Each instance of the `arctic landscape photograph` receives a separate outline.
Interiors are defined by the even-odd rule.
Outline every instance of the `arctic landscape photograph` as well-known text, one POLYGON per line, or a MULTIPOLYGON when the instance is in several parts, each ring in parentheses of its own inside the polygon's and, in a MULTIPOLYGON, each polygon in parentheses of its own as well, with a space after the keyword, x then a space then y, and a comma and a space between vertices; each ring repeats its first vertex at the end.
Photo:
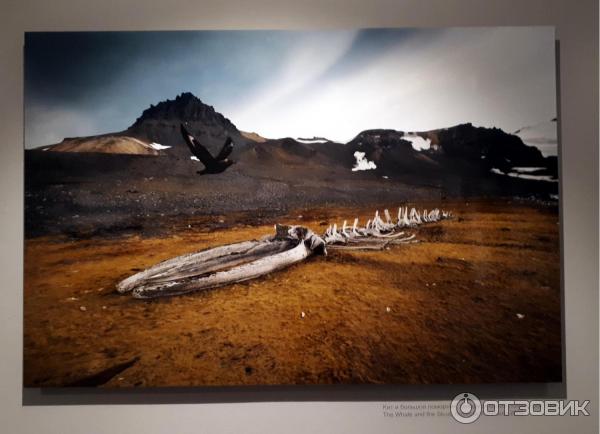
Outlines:
POLYGON ((129 32, 31 32, 25 34, 25 82, 24 387, 147 387, 350 384, 460 384, 561 382, 562 373, 558 115, 554 28, 545 27, 482 28, 129 32))

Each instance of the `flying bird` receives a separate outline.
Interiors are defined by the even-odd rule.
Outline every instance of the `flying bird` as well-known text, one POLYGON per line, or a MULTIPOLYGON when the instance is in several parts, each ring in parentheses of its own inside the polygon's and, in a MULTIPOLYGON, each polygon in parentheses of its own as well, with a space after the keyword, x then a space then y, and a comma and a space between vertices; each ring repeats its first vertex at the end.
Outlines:
POLYGON ((201 175, 208 174, 215 174, 224 172, 228 167, 235 163, 234 161, 227 158, 231 153, 233 149, 233 140, 228 136, 219 154, 215 157, 187 131, 183 124, 181 124, 181 132, 185 141, 193 155, 204 164, 205 168, 201 171, 196 172, 201 175))

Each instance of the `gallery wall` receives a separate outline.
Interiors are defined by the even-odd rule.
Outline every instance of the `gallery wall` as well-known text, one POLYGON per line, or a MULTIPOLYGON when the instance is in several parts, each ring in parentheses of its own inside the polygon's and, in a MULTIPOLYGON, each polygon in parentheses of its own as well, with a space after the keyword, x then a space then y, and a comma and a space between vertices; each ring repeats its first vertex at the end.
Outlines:
MULTIPOLYGON (((23 393, 21 386, 22 367, 23 175, 23 76, 23 31, 82 30, 121 30, 335 28, 421 26, 456 26, 547 25, 556 26, 556 35, 560 43, 560 110, 562 145, 561 200, 564 227, 565 315, 567 398, 591 401, 592 416, 576 418, 508 417, 485 418, 466 428, 467 432, 593 432, 598 430, 598 7, 597 1, 539 0, 460 0, 358 1, 228 0, 196 1, 178 0, 169 2, 133 0, 95 2, 68 0, 46 1, 3 1, 0 31, 0 138, 0 261, 2 281, 0 311, 0 422, 2 433, 106 433, 295 432, 455 432, 460 426, 450 418, 384 418, 382 408, 388 400, 332 402, 326 388, 320 389, 312 402, 282 402, 276 391, 269 389, 258 391, 266 402, 232 403, 225 390, 209 404, 197 391, 174 392, 186 394, 185 404, 144 404, 139 402, 155 402, 152 391, 146 391, 136 404, 109 405, 101 397, 94 406, 86 397, 87 405, 59 405, 77 402, 77 393, 46 393, 37 400, 23 393)), ((117 396, 116 401, 129 402, 117 396)))

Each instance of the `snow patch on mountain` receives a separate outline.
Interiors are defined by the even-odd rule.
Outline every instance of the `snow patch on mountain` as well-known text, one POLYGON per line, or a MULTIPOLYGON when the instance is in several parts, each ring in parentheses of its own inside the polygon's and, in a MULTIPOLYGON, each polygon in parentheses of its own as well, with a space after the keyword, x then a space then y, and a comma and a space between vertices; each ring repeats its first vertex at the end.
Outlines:
POLYGON ((513 171, 521 173, 528 173, 546 169, 543 167, 513 167, 512 170, 513 171))
POLYGON ((355 151, 354 156, 356 160, 356 163, 352 169, 352 171, 357 171, 372 170, 377 168, 376 164, 372 161, 367 160, 365 152, 355 151))
POLYGON ((321 144, 326 143, 330 140, 328 140, 324 138, 318 138, 314 137, 316 138, 297 138, 296 140, 301 143, 306 144, 321 144))
POLYGON ((162 150, 171 148, 171 146, 165 146, 154 142, 149 144, 150 147, 156 150, 162 150))
POLYGON ((417 151, 426 150, 430 149, 431 145, 431 139, 426 139, 416 134, 407 133, 402 136, 402 139, 411 142, 413 149, 417 151))
MULTIPOLYGON (((499 168, 492 168, 490 171, 495 174, 500 175, 519 178, 524 179, 539 181, 552 182, 558 182, 558 179, 553 178, 552 176, 546 175, 533 175, 528 173, 513 171, 506 173, 502 172, 499 168)), ((532 169, 531 167, 526 169, 532 169)))

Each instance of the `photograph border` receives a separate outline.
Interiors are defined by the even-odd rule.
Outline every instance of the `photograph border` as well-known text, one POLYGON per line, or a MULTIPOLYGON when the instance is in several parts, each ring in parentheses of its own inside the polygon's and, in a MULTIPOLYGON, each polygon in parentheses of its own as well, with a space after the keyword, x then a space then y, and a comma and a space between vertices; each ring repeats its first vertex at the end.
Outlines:
MULTIPOLYGON (((556 94, 558 178, 559 197, 558 201, 559 227, 561 337, 561 360, 562 382, 485 383, 475 384, 393 384, 377 385, 373 384, 291 385, 251 385, 205 386, 121 388, 75 387, 23 387, 23 405, 41 406, 48 405, 147 404, 218 403, 249 402, 332 401, 361 401, 404 400, 424 401, 444 399, 467 389, 481 398, 492 399, 512 398, 547 399, 551 398, 562 399, 567 397, 566 361, 564 251, 562 155, 560 69, 560 41, 555 39, 555 78, 556 94)), ((526 27, 552 27, 556 38, 556 28, 552 26, 522 26, 526 27)), ((25 107, 23 107, 23 120, 25 116, 25 107)), ((469 26, 484 28, 488 26, 469 26)), ((199 31, 208 29, 195 29, 199 31)), ((23 282, 25 278, 23 269, 23 282)), ((145 31, 156 31, 151 29, 145 31)))

